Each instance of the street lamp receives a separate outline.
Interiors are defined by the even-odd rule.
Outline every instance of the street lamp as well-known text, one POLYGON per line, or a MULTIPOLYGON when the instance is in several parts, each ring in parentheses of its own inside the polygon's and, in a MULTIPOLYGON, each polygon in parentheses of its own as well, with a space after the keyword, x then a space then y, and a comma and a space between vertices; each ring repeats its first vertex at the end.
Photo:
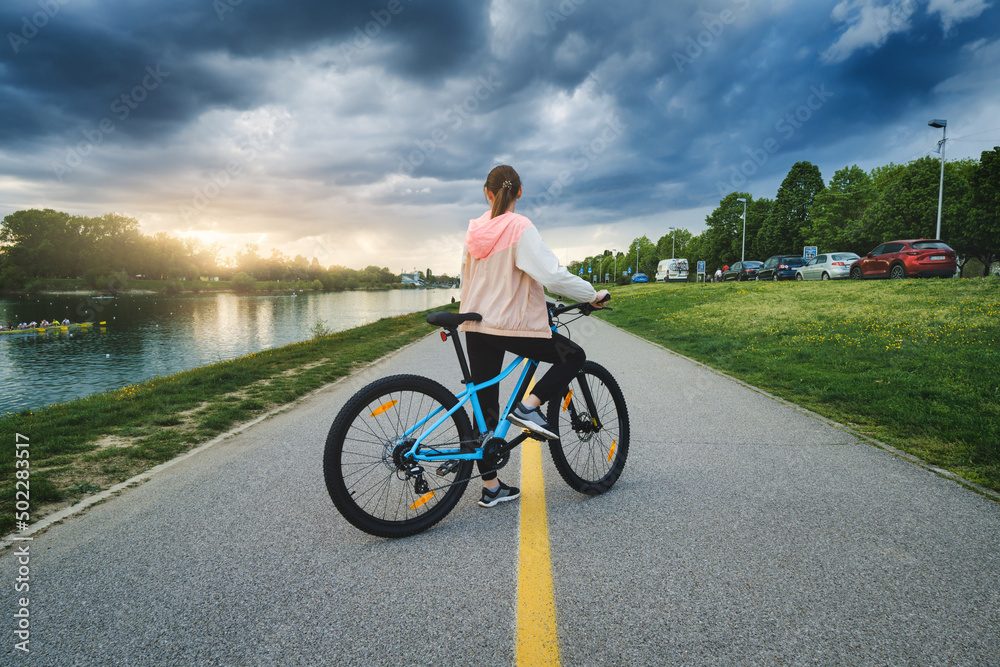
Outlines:
POLYGON ((945 150, 947 121, 942 119, 935 119, 928 122, 929 127, 941 128, 943 132, 942 139, 939 143, 941 158, 941 170, 940 175, 939 198, 937 216, 937 225, 935 238, 941 240, 941 226, 942 212, 944 171, 945 161, 945 150))
POLYGON ((746 224, 746 216, 747 200, 744 198, 737 198, 738 202, 744 202, 743 219, 743 238, 741 254, 741 262, 744 261, 745 255, 745 246, 746 224))
POLYGON ((639 241, 638 238, 635 242, 636 252, 636 273, 641 273, 639 259, 639 241))
POLYGON ((672 241, 672 259, 674 259, 675 252, 675 239, 674 235, 675 227, 670 227, 668 228, 671 233, 672 241))
POLYGON ((612 249, 612 250, 614 257, 614 271, 615 281, 614 281, 617 285, 617 251, 616 249, 612 249))

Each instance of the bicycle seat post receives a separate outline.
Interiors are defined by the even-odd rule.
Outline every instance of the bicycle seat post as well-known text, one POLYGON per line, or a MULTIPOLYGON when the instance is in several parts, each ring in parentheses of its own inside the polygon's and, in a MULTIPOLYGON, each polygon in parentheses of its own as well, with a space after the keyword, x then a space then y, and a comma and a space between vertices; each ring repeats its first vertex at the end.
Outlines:
POLYGON ((463 383, 468 384, 472 383, 471 374, 460 338, 457 329, 448 329, 446 334, 443 335, 451 338, 457 355, 463 376, 463 383))
POLYGON ((446 332, 442 332, 443 339, 451 336, 463 375, 463 384, 472 384, 471 374, 464 351, 459 338, 457 328, 459 324, 469 321, 479 321, 483 318, 477 313, 453 313, 445 311, 438 311, 428 315, 426 319, 430 324, 442 327, 446 332))

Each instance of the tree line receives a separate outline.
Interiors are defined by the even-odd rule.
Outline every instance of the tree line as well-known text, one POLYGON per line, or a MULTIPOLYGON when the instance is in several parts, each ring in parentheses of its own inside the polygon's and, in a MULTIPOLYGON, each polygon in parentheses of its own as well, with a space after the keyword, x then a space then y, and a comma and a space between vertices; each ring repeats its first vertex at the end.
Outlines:
MULTIPOLYGON (((136 219, 113 213, 97 217, 76 216, 50 209, 20 210, 5 217, 0 227, 0 290, 13 291, 50 279, 82 279, 91 287, 100 288, 112 275, 120 285, 121 278, 173 281, 217 277, 228 282, 238 276, 245 290, 248 278, 252 281, 306 282, 328 291, 398 285, 401 276, 384 267, 369 266, 361 270, 340 266, 321 267, 316 257, 309 260, 300 255, 290 258, 275 249, 266 257, 255 244, 248 245, 229 261, 220 260, 221 248, 217 245, 206 245, 195 239, 180 239, 161 232, 151 236, 141 234, 136 219)), ((423 280, 434 279, 429 270, 419 273, 423 280)), ((449 281, 449 276, 437 276, 438 280, 449 281)))
MULTIPOLYGON (((941 162, 938 158, 924 157, 900 166, 892 163, 867 172, 855 165, 839 169, 826 184, 817 166, 805 161, 794 164, 773 198, 755 198, 748 192, 734 192, 725 196, 714 211, 706 217, 706 230, 697 236, 682 228, 662 236, 655 244, 645 236, 635 239, 627 251, 609 251, 569 264, 574 273, 591 268, 603 281, 605 274, 612 275, 616 257, 618 268, 617 282, 628 282, 621 274, 624 267, 653 276, 659 261, 673 256, 689 258, 693 281, 696 261, 705 260, 708 272, 743 259, 761 261, 778 254, 802 256, 805 246, 816 246, 819 253, 850 252, 863 256, 882 242, 897 239, 934 238, 936 231, 941 162)), ((1000 146, 974 159, 945 162, 941 239, 957 252, 962 273, 972 259, 984 276, 1000 258, 1000 146)))

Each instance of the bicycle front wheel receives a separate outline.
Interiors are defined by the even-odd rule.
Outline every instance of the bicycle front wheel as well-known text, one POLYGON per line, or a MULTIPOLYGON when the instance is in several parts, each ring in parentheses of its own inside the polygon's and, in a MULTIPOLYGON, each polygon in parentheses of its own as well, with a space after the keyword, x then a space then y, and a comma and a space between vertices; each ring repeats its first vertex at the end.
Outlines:
MULTIPOLYGON (((406 431, 437 410, 441 416, 458 402, 456 397, 443 386, 428 378, 412 375, 398 375, 377 380, 354 395, 340 411, 328 434, 324 455, 324 475, 328 491, 337 509, 352 525, 372 535, 395 538, 411 535, 427 529, 445 517, 460 499, 469 481, 472 465, 471 460, 452 460, 434 464, 406 460, 404 454, 439 418, 433 417, 413 433, 406 431)), ((471 443, 474 437, 468 414, 461 408, 423 440, 421 451, 456 450, 464 443, 471 443)))
POLYGON ((557 470, 571 488, 589 495, 598 495, 610 489, 622 474, 629 448, 629 417, 624 397, 616 381, 607 369, 588 360, 581 371, 571 382, 560 399, 551 399, 548 410, 548 423, 556 428, 559 438, 549 441, 550 452, 557 470))

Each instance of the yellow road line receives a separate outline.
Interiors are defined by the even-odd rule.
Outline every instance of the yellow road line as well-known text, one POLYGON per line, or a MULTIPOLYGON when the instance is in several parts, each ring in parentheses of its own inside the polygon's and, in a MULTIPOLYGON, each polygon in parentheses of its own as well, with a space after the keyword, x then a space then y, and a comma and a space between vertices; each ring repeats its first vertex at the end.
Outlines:
POLYGON ((559 657, 544 485, 540 442, 528 439, 521 445, 522 453, 521 529, 518 595, 516 664, 520 667, 559 665, 559 657))

